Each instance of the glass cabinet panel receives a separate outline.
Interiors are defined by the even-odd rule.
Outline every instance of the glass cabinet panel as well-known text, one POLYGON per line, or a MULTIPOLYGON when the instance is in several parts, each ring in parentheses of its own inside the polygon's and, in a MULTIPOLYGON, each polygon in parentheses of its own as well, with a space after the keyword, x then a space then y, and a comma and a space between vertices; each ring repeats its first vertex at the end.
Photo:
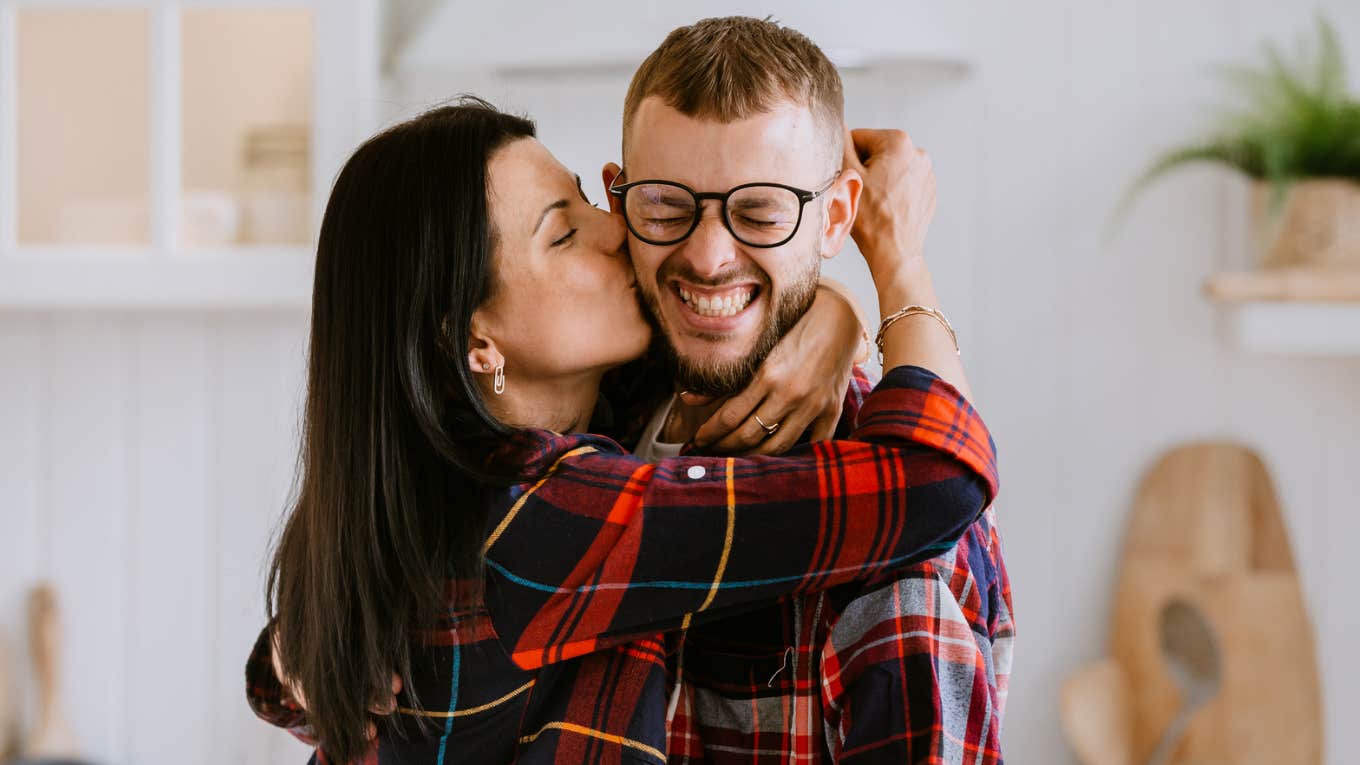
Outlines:
POLYGON ((182 96, 183 116, 181 236, 184 247, 221 247, 241 244, 298 245, 311 241, 311 146, 313 102, 313 13, 305 8, 227 8, 195 7, 182 10, 182 96))
POLYGON ((44 8, 19 6, 17 17, 17 144, 18 238, 20 245, 144 245, 150 240, 150 75, 151 59, 150 12, 144 8, 44 8))

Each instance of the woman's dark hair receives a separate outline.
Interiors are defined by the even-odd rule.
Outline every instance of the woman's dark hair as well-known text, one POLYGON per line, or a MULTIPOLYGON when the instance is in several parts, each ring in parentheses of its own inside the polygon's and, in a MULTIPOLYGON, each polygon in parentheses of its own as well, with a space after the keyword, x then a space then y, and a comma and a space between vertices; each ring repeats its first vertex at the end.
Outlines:
POLYGON ((467 361, 471 315, 495 287, 492 258, 495 238, 487 201, 487 163, 497 148, 535 133, 531 121, 503 113, 479 99, 464 98, 383 131, 358 148, 337 177, 322 222, 315 270, 307 389, 296 502, 279 538, 269 572, 266 608, 277 631, 279 659, 306 696, 308 718, 330 762, 357 761, 368 747, 365 734, 371 704, 387 704, 392 673, 411 676, 410 634, 438 614, 447 579, 478 578, 485 523, 478 498, 485 484, 481 469, 490 450, 513 432, 489 413, 467 361))

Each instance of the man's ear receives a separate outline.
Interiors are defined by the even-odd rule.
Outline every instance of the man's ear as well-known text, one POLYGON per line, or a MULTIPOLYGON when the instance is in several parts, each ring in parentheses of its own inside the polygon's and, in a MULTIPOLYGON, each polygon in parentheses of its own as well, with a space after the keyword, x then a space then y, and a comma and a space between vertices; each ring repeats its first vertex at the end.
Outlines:
POLYGON ((610 162, 604 165, 602 171, 602 178, 606 195, 612 213, 623 215, 622 202, 621 198, 609 193, 609 189, 613 184, 615 180, 621 173, 621 169, 618 164, 610 162))
POLYGON ((489 334, 485 317, 479 308, 472 316, 469 341, 468 362, 474 374, 492 374, 497 367, 505 365, 505 357, 489 334))
POLYGON ((850 234, 857 214, 859 200, 863 186, 862 178, 856 169, 844 168, 827 193, 827 213, 823 232, 821 257, 828 259, 838 254, 844 245, 846 237, 850 234))

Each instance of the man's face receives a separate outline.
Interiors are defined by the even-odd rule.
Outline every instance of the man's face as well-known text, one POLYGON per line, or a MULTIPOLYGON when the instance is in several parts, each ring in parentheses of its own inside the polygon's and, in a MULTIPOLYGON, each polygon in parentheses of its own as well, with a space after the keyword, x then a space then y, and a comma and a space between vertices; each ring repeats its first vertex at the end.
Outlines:
MULTIPOLYGON (((826 237, 828 194, 806 203, 798 230, 789 242, 773 248, 752 247, 737 240, 723 223, 719 200, 703 200, 703 213, 697 228, 682 242, 664 247, 645 243, 630 232, 629 245, 640 291, 658 329, 658 336, 676 367, 677 383, 686 390, 723 395, 743 389, 764 357, 809 307, 815 294, 821 256, 834 255, 845 235, 826 237)), ((771 182, 808 190, 821 190, 834 175, 824 135, 808 108, 788 102, 765 114, 727 124, 685 116, 655 96, 643 100, 632 120, 624 163, 625 181, 658 180, 678 182, 697 192, 725 192, 744 183, 771 182)))

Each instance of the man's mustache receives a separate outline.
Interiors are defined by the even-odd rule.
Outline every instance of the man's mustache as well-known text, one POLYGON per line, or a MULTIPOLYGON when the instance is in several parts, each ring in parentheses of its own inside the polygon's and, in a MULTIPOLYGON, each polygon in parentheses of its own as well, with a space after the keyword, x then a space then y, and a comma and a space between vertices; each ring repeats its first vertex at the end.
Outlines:
POLYGON ((757 267, 739 267, 716 276, 706 277, 700 276, 685 262, 668 262, 658 269, 657 280, 659 286, 671 279, 676 278, 699 287, 710 288, 719 288, 733 283, 755 281, 763 288, 768 288, 770 284, 769 275, 757 267))

